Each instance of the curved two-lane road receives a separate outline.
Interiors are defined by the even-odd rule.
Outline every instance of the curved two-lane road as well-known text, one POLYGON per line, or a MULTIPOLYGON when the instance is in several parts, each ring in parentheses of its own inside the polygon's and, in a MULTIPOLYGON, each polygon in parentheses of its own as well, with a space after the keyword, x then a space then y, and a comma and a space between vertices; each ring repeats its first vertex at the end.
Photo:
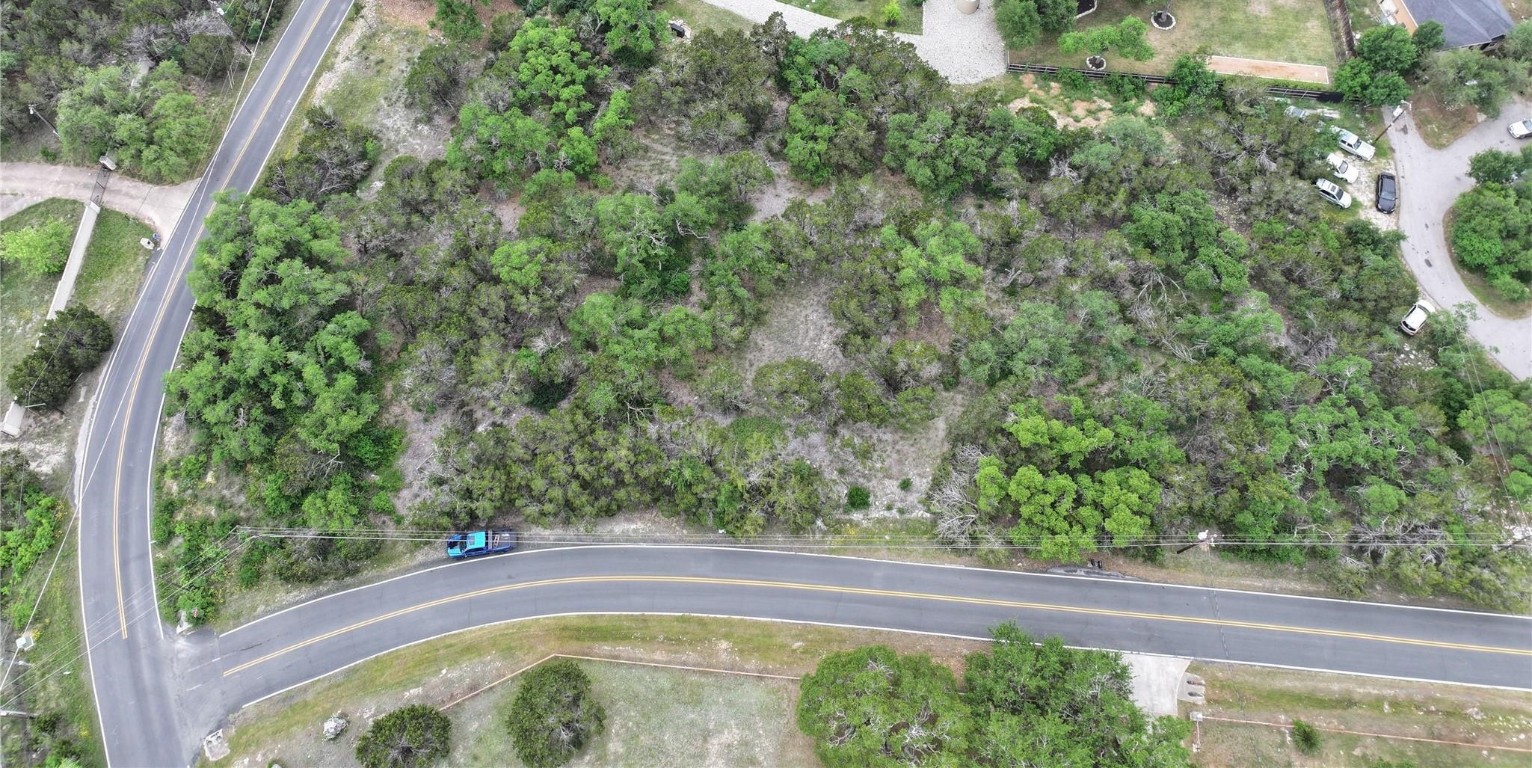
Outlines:
POLYGON ((220 636, 175 637, 158 619, 148 538, 153 453, 162 404, 163 376, 172 366, 193 304, 184 280, 214 190, 251 188, 350 6, 350 0, 304 0, 253 87, 153 269, 103 376, 81 435, 74 495, 81 514, 80 584, 91 673, 108 760, 115 766, 175 766, 193 761, 199 740, 226 714, 248 702, 392 648, 472 626, 556 614, 631 612, 712 614, 978 636, 998 621, 1015 620, 1037 633, 1056 633, 1079 645, 1361 673, 1532 689, 1532 623, 1529 619, 1199 589, 728 549, 591 548, 533 552, 432 569, 295 607, 220 636))
POLYGON ((234 708, 403 645, 487 624, 562 614, 656 613, 730 616, 982 637, 997 623, 1015 621, 1035 634, 1057 634, 1073 645, 1466 684, 1532 689, 1532 619, 1527 618, 1114 580, 1031 574, 755 550, 652 546, 600 546, 536 551, 444 566, 311 601, 246 624, 218 637, 216 669, 226 704, 234 708))
POLYGON ((102 377, 82 430, 76 458, 75 500, 81 515, 79 561, 85 640, 108 762, 121 766, 167 766, 188 764, 209 714, 188 701, 202 694, 189 680, 195 671, 196 647, 168 636, 157 616, 148 529, 154 447, 160 418, 165 374, 172 368, 193 304, 185 278, 215 192, 227 189, 250 190, 260 177, 264 165, 350 7, 352 0, 303 0, 238 109, 205 174, 159 254, 102 377))

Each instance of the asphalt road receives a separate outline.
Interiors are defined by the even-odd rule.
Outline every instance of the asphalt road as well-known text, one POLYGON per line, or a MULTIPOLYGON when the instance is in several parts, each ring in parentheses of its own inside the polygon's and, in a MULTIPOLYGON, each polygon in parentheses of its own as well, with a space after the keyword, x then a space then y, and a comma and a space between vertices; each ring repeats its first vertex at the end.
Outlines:
POLYGON ((999 621, 1014 620, 1037 633, 1060 634, 1072 644, 1348 672, 1532 689, 1532 622, 1527 619, 1210 590, 751 551, 625 547, 534 552, 432 569, 295 607, 222 635, 174 636, 158 619, 148 537, 153 455, 161 409, 164 374, 171 368, 193 304, 184 280, 214 190, 251 188, 350 6, 350 0, 304 0, 242 105, 199 186, 149 273, 143 291, 105 371, 81 434, 74 496, 81 514, 80 583, 91 677, 109 762, 116 766, 175 766, 194 761, 198 742, 229 712, 246 703, 392 648, 472 626, 548 615, 600 612, 692 613, 817 622, 977 636, 999 621))
POLYGON ((193 641, 175 639, 157 619, 149 542, 150 480, 162 402, 163 376, 172 366, 194 302, 184 280, 216 190, 252 188, 351 4, 351 0, 304 0, 241 104, 206 173, 152 265, 140 297, 109 360, 82 431, 76 458, 75 499, 81 514, 80 585, 90 670, 108 761, 116 766, 167 766, 188 764, 195 754, 187 746, 200 740, 207 715, 187 703, 199 694, 195 681, 200 654, 193 641))
POLYGON ((1072 645, 1342 672, 1532 690, 1532 619, 1527 618, 1101 579, 1018 573, 753 550, 616 546, 535 551, 448 565, 315 600, 257 620, 219 636, 216 662, 225 706, 232 709, 395 648, 471 627, 543 616, 588 613, 652 613, 736 616, 981 637, 995 624, 1013 620, 1035 634, 1058 634, 1072 645))
MULTIPOLYGON (((1517 152, 1525 143, 1511 139, 1505 126, 1525 115, 1532 115, 1532 103, 1520 96, 1508 105, 1500 118, 1487 119, 1448 147, 1437 151, 1424 143, 1409 111, 1390 131, 1390 140, 1395 151, 1400 189, 1400 230, 1407 236, 1402 248, 1405 261, 1419 282, 1422 292, 1438 309, 1449 310, 1461 303, 1471 303, 1477 307, 1477 318, 1469 322, 1469 334, 1488 349, 1492 357, 1518 380, 1532 377, 1532 316, 1520 318, 1501 317, 1477 302, 1460 277, 1447 248, 1443 219, 1457 198, 1475 184, 1468 174, 1470 156, 1489 149, 1517 152)), ((1369 188, 1362 196, 1370 206, 1373 191, 1369 188)))

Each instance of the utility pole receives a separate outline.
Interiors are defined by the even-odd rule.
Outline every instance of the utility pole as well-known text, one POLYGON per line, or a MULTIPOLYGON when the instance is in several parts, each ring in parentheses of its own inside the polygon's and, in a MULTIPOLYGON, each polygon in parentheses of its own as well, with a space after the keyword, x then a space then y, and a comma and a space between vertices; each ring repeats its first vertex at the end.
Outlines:
POLYGON ((1376 144, 1381 138, 1399 119, 1404 114, 1406 106, 1412 110, 1413 106, 1407 101, 1402 101, 1392 109, 1392 119, 1388 121, 1373 139, 1371 143, 1376 144))
POLYGON ((48 126, 55 137, 59 135, 55 126, 44 117, 42 113, 37 110, 35 104, 28 104, 27 106, 30 114, 36 116, 48 126))

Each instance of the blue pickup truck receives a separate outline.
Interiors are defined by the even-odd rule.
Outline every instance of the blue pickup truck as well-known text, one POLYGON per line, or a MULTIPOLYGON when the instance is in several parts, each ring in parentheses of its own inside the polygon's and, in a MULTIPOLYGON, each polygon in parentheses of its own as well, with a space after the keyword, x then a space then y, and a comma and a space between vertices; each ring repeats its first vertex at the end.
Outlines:
POLYGON ((487 529, 455 534, 448 538, 445 551, 450 559, 464 559, 507 552, 516 548, 517 536, 515 530, 503 530, 487 529))

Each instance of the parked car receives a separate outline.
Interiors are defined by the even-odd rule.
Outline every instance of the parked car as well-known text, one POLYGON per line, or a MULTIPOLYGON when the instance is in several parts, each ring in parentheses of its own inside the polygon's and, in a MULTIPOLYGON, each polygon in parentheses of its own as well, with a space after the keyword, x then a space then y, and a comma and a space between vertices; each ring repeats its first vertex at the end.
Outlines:
POLYGON ((1342 208, 1349 208, 1353 202, 1350 195, 1333 182, 1326 179, 1317 179, 1314 183, 1321 196, 1328 201, 1342 208))
POLYGON ((1347 161, 1339 152, 1333 152, 1327 156, 1326 161, 1332 169, 1333 175, 1349 184, 1358 181, 1360 171, 1356 165, 1347 161))
POLYGON ((1523 139, 1532 138, 1532 118, 1528 118, 1520 121, 1511 123, 1508 127, 1508 131, 1511 137, 1515 139, 1523 139))
POLYGON ((1381 212, 1390 214, 1394 212, 1397 206, 1398 198, 1398 188, 1396 175, 1389 172, 1383 172, 1378 175, 1375 186, 1376 200, 1376 208, 1381 212))
POLYGON ((1429 304, 1422 300, 1415 303, 1400 322, 1400 328, 1405 334, 1413 336, 1419 333, 1433 309, 1429 304))
POLYGON ((1309 115, 1314 114, 1314 110, 1309 110, 1301 108, 1295 105, 1290 104, 1283 109, 1285 114, 1298 120, 1305 120, 1309 115))
POLYGON ((1336 134, 1340 148, 1365 160, 1371 160, 1375 156, 1376 150, 1374 146, 1362 140, 1356 135, 1338 126, 1330 125, 1329 129, 1332 133, 1336 134))

